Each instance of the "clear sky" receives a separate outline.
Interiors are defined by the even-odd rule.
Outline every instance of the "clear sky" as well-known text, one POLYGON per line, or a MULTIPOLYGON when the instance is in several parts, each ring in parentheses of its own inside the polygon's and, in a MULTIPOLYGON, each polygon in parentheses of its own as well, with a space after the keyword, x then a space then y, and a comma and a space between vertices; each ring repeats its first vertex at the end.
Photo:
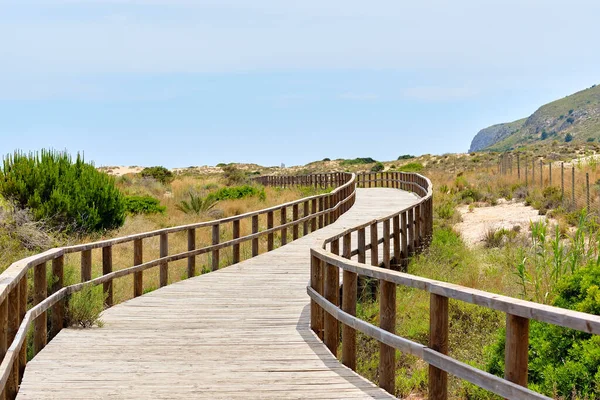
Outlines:
POLYGON ((540 105, 600 82, 600 46, 598 26, 600 0, 456 0, 452 1, 352 0, 0 0, 0 151, 3 155, 16 149, 33 150, 49 147, 83 152, 98 165, 160 165, 180 167, 231 162, 254 162, 265 165, 302 164, 326 157, 335 158, 368 157, 389 161, 404 153, 418 154, 466 151, 474 134, 483 127, 528 116, 540 105))

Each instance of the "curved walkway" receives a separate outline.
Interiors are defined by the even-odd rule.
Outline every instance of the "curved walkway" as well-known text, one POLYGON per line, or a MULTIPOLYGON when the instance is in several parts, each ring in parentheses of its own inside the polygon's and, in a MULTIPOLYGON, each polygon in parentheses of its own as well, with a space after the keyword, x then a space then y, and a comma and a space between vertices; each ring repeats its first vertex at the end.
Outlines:
POLYGON ((309 328, 309 299, 306 293, 306 286, 309 279, 309 247, 320 245, 327 238, 354 226, 390 214, 414 203, 417 198, 412 194, 394 189, 377 188, 373 189, 357 189, 356 204, 334 223, 278 249, 221 270, 176 283, 108 309, 103 315, 104 327, 85 330, 64 328, 27 366, 17 399, 143 399, 204 398, 217 399, 282 398, 309 399, 388 399, 393 397, 339 363, 309 328))

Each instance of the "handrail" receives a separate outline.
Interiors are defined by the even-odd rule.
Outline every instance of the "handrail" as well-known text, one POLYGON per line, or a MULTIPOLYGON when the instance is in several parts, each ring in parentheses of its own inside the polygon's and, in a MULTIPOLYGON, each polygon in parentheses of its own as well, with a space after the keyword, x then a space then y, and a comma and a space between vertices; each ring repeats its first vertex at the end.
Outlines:
POLYGON ((354 227, 325 240, 322 247, 311 248, 311 280, 307 292, 311 300, 311 328, 335 356, 339 346, 339 323, 342 324, 342 363, 356 371, 356 330, 380 342, 379 386, 394 394, 395 366, 395 349, 413 355, 429 363, 429 399, 447 399, 447 374, 449 373, 508 399, 549 399, 543 395, 527 389, 529 320, 532 319, 593 334, 600 334, 600 316, 530 302, 400 272, 407 264, 409 258, 427 244, 432 232, 432 185, 428 179, 417 174, 384 173, 358 175, 358 185, 364 187, 384 186, 413 191, 422 197, 416 204, 392 214, 354 227), (505 378, 500 378, 465 364, 448 356, 448 299, 453 299, 504 312, 507 316, 505 378), (430 322, 429 347, 395 335, 396 296, 396 284, 430 292, 430 322), (356 317, 357 285, 359 276, 378 279, 380 283, 380 327, 375 326, 356 317), (366 250, 371 250, 370 265, 366 265, 366 250), (379 244, 383 245, 383 264, 379 258, 379 244), (342 272, 342 299, 340 307, 340 268, 342 272), (379 237, 377 227, 383 224, 383 237, 379 237), (366 228, 370 230, 370 245, 366 242, 366 228), (358 241, 354 249, 352 241, 354 232, 358 241), (340 255, 340 240, 344 251, 340 255), (358 261, 350 260, 357 254, 358 261))
POLYGON ((330 173, 314 175, 289 177, 259 177, 254 180, 264 185, 289 186, 305 185, 324 188, 333 187, 332 192, 308 197, 261 210, 216 220, 179 226, 86 244, 56 248, 15 262, 0 275, 0 376, 0 393, 5 393, 7 399, 15 399, 27 363, 26 346, 27 335, 30 325, 34 325, 33 345, 35 356, 64 326, 64 302, 67 297, 89 286, 102 285, 106 297, 105 306, 110 308, 113 304, 112 283, 114 279, 134 274, 134 297, 141 296, 143 292, 143 272, 149 268, 160 267, 160 287, 168 284, 168 263, 187 258, 187 278, 195 276, 195 257, 201 254, 212 253, 212 271, 220 268, 219 250, 231 247, 233 251, 232 265, 241 261, 240 244, 252 241, 252 258, 260 253, 259 238, 266 235, 268 239, 267 252, 274 249, 274 233, 281 232, 281 245, 286 245, 289 236, 294 240, 334 222, 354 204, 356 193, 356 175, 348 173, 330 173), (73 253, 81 253, 81 283, 63 287, 64 256, 73 253), (133 242, 134 266, 115 271, 112 267, 112 246, 133 242), (184 231, 188 233, 188 251, 169 255, 168 235, 184 231), (143 262, 143 239, 160 236, 160 258, 143 262), (212 244, 196 250, 196 229, 212 228, 212 244), (92 280, 92 253, 93 249, 102 249, 103 274, 92 280), (27 312, 27 271, 34 269, 34 303, 32 308, 27 312), (48 262, 52 262, 52 272, 55 280, 49 297, 47 292, 46 267, 48 262), (221 242, 221 225, 232 223, 232 239, 221 242), (242 236, 239 222, 250 218, 253 232, 242 236), (260 230, 259 216, 267 216, 267 228, 260 230), (47 332, 48 310, 52 310, 51 330, 47 332), (280 224, 274 225, 274 212, 280 214, 280 224), (288 228, 293 231, 288 236, 288 228))

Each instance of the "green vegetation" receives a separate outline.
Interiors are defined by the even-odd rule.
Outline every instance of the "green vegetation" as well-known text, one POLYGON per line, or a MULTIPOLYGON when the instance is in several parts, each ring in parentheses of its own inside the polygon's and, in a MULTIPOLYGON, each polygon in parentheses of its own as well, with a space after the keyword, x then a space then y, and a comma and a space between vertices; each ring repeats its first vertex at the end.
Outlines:
POLYGON ((0 174, 0 194, 14 202, 19 209, 29 209, 36 221, 42 221, 57 229, 70 232, 94 232, 117 228, 124 224, 125 212, 123 196, 116 186, 113 178, 96 170, 94 166, 85 162, 79 154, 74 163, 68 153, 45 150, 40 152, 27 154, 19 152, 6 156, 0 174))
POLYGON ((166 184, 170 183, 173 179, 173 173, 165 167, 161 166, 155 166, 153 167, 148 167, 143 169, 140 173, 142 177, 148 178, 152 178, 162 183, 162 184, 166 184))
POLYGON ((415 158, 415 156, 414 155, 404 154, 406 155, 402 155, 397 158, 397 160, 406 160, 415 158))
POLYGON ((248 179, 245 173, 239 169, 235 166, 230 164, 231 165, 226 165, 222 167, 226 181, 227 186, 236 185, 245 183, 248 179))
POLYGON ((567 133, 565 136, 565 142, 567 142, 567 143, 572 141, 573 139, 573 135, 571 133, 567 133))
POLYGON ((371 167, 370 171, 373 172, 380 172, 384 170, 385 168, 384 164, 380 162, 377 162, 376 164, 371 167))
POLYGON ((189 192, 189 200, 181 200, 179 204, 176 205, 177 209, 178 209, 186 214, 194 214, 199 215, 207 212, 211 210, 215 207, 218 202, 216 198, 212 196, 208 196, 204 197, 197 195, 192 192, 189 192))
POLYGON ((254 186, 246 185, 241 186, 231 187, 226 187, 208 195, 218 201, 225 200, 233 200, 242 199, 247 197, 256 196, 260 199, 264 201, 266 198, 266 194, 264 188, 259 188, 254 186))
POLYGON ((422 163, 416 162, 413 162, 409 163, 399 167, 399 171, 406 172, 418 172, 422 171, 424 167, 422 163))
POLYGON ((368 157, 366 158, 359 158, 342 160, 340 163, 340 166, 351 166, 355 165, 370 164, 378 162, 372 158, 368 157))
POLYGON ((589 88, 578 92, 542 106, 537 111, 527 118, 507 124, 496 125, 482 130, 473 143, 477 150, 505 151, 518 148, 522 146, 535 144, 539 136, 543 140, 555 134, 564 134, 566 143, 576 139, 584 142, 592 137, 596 137, 600 129, 600 121, 596 116, 596 111, 600 105, 600 86, 593 85, 589 88), (570 135, 570 140, 566 140, 566 135, 570 135))
POLYGON ((95 325, 102 327, 102 322, 100 319, 100 315, 104 308, 104 302, 106 299, 102 286, 92 286, 86 285, 81 291, 77 292, 70 296, 66 314, 69 325, 84 328, 89 328, 95 325))
POLYGON ((125 210, 128 214, 136 215, 139 214, 151 214, 164 213, 166 210, 166 206, 161 206, 159 200, 153 197, 149 196, 127 196, 124 198, 125 210))

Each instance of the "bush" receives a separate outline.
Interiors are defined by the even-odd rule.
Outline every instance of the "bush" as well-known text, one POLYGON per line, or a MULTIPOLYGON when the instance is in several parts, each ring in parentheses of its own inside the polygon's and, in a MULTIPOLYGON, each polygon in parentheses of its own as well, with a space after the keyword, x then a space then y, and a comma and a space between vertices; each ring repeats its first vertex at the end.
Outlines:
POLYGON ((161 166, 156 166, 152 167, 144 168, 140 173, 142 177, 152 178, 164 184, 167 184, 172 181, 173 177, 173 173, 165 167, 161 166))
POLYGON ((226 180, 226 184, 229 186, 243 183, 247 181, 247 178, 243 171, 239 170, 238 168, 233 165, 228 165, 221 167, 224 172, 224 176, 226 180))
POLYGON ((195 214, 199 215, 207 212, 211 210, 215 207, 218 202, 219 201, 212 196, 202 197, 193 193, 194 192, 189 192, 190 201, 183 200, 176 206, 179 210, 187 214, 195 214))
POLYGON ((123 196, 117 188, 113 177, 98 171, 93 165, 86 163, 78 153, 75 163, 66 152, 58 152, 50 150, 43 150, 39 153, 31 153, 27 155, 17 152, 4 158, 3 168, 0 172, 0 194, 14 202, 17 207, 30 210, 35 220, 43 220, 48 224, 59 229, 70 231, 92 232, 118 228, 124 223, 125 213, 123 196))
POLYGON ((380 172, 384 170, 385 168, 385 167, 382 162, 377 162, 371 169, 370 171, 373 172, 380 172))
POLYGON ((133 215, 142 214, 150 214, 163 213, 166 211, 166 207, 160 205, 160 201, 154 197, 148 196, 127 196, 124 198, 125 210, 126 212, 133 215))
POLYGON ((596 139, 591 137, 587 139, 587 142, 594 142, 595 140, 596 139))
POLYGON ((329 158, 325 158, 321 161, 326 162, 331 161, 331 159, 329 158))
POLYGON ((364 158, 359 158, 342 160, 340 163, 341 166, 359 165, 363 164, 367 164, 376 163, 377 161, 372 158, 368 157, 364 158))
MULTIPOLYGON (((531 320, 529 356, 529 376, 530 388, 550 396, 558 396, 562 398, 597 398, 600 379, 600 336, 590 334, 531 320)), ((600 315, 600 266, 593 260, 591 264, 562 279, 557 286, 558 296, 554 302, 556 306, 593 314, 600 315)), ((490 348, 491 356, 487 368, 489 372, 502 376, 504 368, 504 357, 505 345, 504 332, 500 332, 496 343, 490 348)))
POLYGON ((568 133, 567 133, 565 137, 565 142, 570 142, 574 139, 573 138, 572 134, 568 133))
POLYGON ((416 156, 412 155, 407 154, 399 156, 397 160, 404 160, 416 158, 414 157, 416 156))
POLYGON ((95 325, 102 326, 102 322, 100 319, 100 315, 104 308, 104 302, 106 298, 101 286, 95 286, 86 285, 81 291, 73 294, 69 299, 67 311, 68 324, 72 326, 78 326, 82 328, 89 328, 95 325))
POLYGON ((407 164, 400 167, 399 170, 403 172, 419 172, 425 167, 420 163, 416 162, 412 162, 407 164))
POLYGON ((266 200, 266 194, 264 188, 260 189, 256 187, 248 185, 241 186, 231 187, 226 187, 221 189, 214 193, 208 195, 219 201, 224 200, 233 200, 240 199, 253 196, 258 196, 262 200, 266 200))

